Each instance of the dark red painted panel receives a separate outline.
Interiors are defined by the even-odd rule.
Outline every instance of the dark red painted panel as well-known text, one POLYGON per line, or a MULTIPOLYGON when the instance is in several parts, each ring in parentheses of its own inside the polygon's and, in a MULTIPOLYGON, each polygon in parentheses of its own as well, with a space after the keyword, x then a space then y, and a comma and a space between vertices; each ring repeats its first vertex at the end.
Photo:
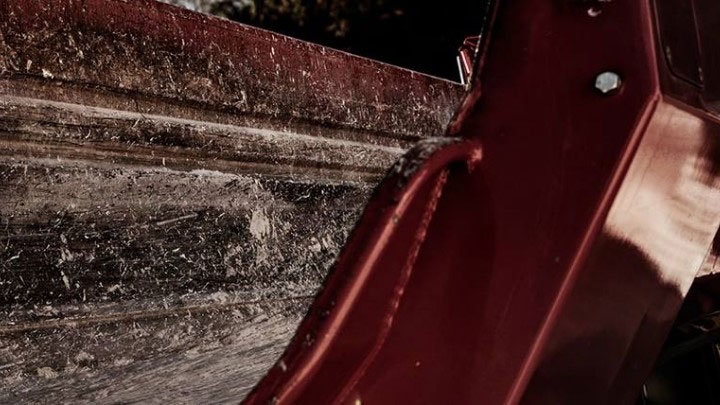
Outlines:
POLYGON ((719 131, 706 114, 679 105, 661 95, 651 6, 648 1, 578 2, 531 0, 522 2, 503 2, 497 7, 493 29, 484 38, 480 82, 474 84, 450 132, 482 142, 483 160, 472 173, 450 168, 441 196, 435 188, 406 189, 401 194, 416 201, 439 199, 429 226, 418 226, 424 205, 411 206, 397 218, 398 230, 381 247, 369 236, 381 231, 375 218, 397 204, 387 191, 396 180, 391 176, 382 184, 286 355, 249 398, 248 403, 278 402, 387 403, 526 403, 630 402, 635 398, 680 304, 702 262, 720 221, 720 204, 712 144, 719 131), (608 70, 620 75, 624 84, 618 91, 602 95, 594 86, 596 76, 608 70), (408 269, 408 245, 416 235, 418 229, 424 240, 408 269), (346 307, 351 292, 366 297, 346 307), (367 260, 367 251, 380 252, 372 263, 367 260))

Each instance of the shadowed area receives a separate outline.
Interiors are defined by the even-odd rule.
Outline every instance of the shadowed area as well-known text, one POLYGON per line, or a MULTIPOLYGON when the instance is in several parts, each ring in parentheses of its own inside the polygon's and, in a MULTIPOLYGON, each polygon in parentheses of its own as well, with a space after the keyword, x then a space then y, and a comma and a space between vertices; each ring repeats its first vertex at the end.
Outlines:
POLYGON ((458 48, 466 37, 479 35, 486 7, 486 1, 468 0, 428 1, 404 0, 292 0, 284 1, 262 0, 161 0, 174 4, 223 17, 373 59, 455 81, 459 81, 456 57, 458 48))

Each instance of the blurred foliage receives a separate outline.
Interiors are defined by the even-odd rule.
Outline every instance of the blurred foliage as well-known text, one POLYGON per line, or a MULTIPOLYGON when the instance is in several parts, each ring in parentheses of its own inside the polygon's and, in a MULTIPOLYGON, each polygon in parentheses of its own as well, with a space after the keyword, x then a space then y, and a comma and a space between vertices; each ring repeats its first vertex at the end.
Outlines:
POLYGON ((321 31, 329 35, 342 38, 348 36, 351 22, 361 17, 375 16, 379 18, 387 19, 393 14, 402 15, 403 10, 397 7, 399 2, 390 0, 358 0, 352 1, 342 0, 222 0, 213 4, 210 9, 211 13, 238 21, 253 22, 257 24, 281 25, 287 29, 295 29, 308 27, 312 30, 321 31))
POLYGON ((464 38, 478 33, 481 29, 483 0, 446 0, 442 1, 404 0, 165 0, 177 3, 193 3, 194 8, 230 19, 364 56, 450 79, 457 80, 456 53, 464 38))

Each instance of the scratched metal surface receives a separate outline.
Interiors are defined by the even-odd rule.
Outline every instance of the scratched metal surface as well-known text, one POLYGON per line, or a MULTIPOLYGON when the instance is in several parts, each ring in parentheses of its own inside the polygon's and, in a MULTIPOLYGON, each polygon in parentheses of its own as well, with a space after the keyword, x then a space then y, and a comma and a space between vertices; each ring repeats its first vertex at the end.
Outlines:
POLYGON ((198 402, 231 402, 240 400, 282 352, 378 179, 399 155, 416 140, 442 133, 463 91, 458 85, 152 1, 92 0, 4 0, 0 2, 0 314, 0 402, 120 402, 174 400, 198 402))

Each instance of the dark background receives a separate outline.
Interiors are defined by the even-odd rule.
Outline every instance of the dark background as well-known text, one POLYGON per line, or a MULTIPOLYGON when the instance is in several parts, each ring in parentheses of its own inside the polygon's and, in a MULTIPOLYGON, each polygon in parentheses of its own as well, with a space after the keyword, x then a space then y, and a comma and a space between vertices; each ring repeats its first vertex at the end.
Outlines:
POLYGON ((476 0, 421 1, 405 0, 204 0, 195 0, 203 11, 305 40, 429 74, 453 80, 459 80, 456 60, 457 50, 465 37, 479 34, 482 25, 484 1, 476 0))

